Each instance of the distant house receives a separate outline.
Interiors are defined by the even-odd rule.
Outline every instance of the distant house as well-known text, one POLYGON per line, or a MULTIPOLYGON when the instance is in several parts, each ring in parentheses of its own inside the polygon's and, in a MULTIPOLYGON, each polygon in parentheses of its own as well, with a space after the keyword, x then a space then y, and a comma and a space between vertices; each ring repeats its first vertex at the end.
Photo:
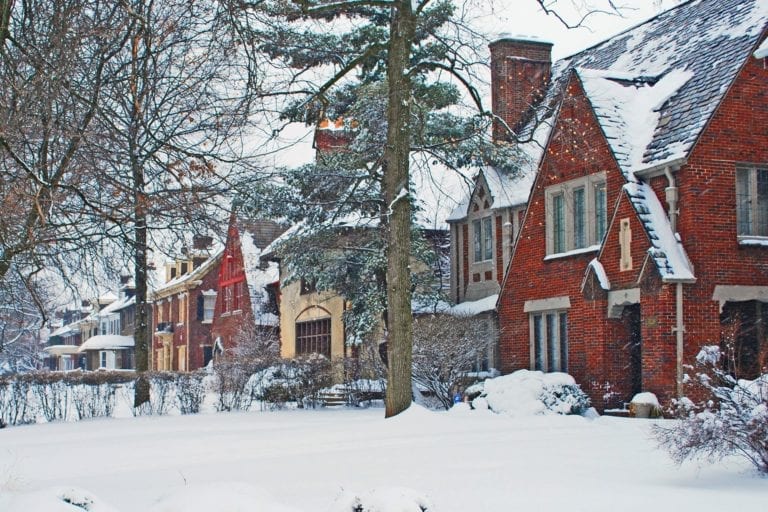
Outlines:
POLYGON ((86 365, 85 356, 79 352, 79 348, 83 341, 90 337, 98 331, 98 325, 93 316, 94 308, 88 301, 83 301, 80 308, 66 310, 61 313, 58 327, 54 328, 49 335, 43 350, 45 354, 44 367, 54 371, 66 371, 80 368, 84 369, 86 365))
POLYGON ((284 232, 285 228, 278 223, 270 221, 240 219, 234 212, 230 218, 226 241, 218 274, 217 293, 203 292, 203 302, 198 304, 198 316, 202 315, 206 321, 212 314, 212 337, 219 350, 233 349, 240 341, 259 334, 273 334, 277 339, 279 335, 279 272, 278 263, 261 259, 262 250, 284 232))
POLYGON ((166 282, 150 293, 153 309, 152 368, 161 371, 191 371, 204 367, 213 359, 214 349, 214 341, 211 335, 211 329, 216 301, 219 270, 224 248, 212 249, 212 239, 208 237, 196 237, 192 248, 165 266, 166 282))
POLYGON ((703 345, 720 344, 733 348, 733 373, 751 378, 768 366, 768 126, 767 3, 763 0, 701 0, 686 2, 593 47, 550 65, 550 44, 506 38, 491 44, 494 111, 519 135, 536 139, 540 144, 530 150, 532 168, 520 178, 504 180, 488 169, 479 176, 464 208, 451 217, 453 271, 452 292, 456 301, 469 301, 498 292, 500 370, 507 373, 521 368, 571 372, 600 409, 620 406, 640 390, 655 392, 663 401, 682 394, 686 368, 703 345), (527 206, 521 215, 522 200, 527 197, 527 206))
MULTIPOLYGON (((135 370, 134 341, 135 296, 135 289, 129 277, 123 276, 119 297, 115 299, 109 298, 110 302, 91 317, 97 328, 95 334, 85 339, 78 349, 78 353, 84 356, 84 369, 91 370, 103 369, 108 370, 135 370)), ((106 301, 103 296, 98 302, 103 305, 106 301)))

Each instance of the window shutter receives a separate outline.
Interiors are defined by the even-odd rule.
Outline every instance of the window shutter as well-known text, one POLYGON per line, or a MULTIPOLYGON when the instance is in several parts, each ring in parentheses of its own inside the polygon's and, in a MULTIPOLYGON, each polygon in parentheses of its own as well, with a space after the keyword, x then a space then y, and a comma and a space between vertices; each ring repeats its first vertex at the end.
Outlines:
POLYGON ((197 298, 197 320, 201 322, 204 318, 204 297, 201 293, 197 298))

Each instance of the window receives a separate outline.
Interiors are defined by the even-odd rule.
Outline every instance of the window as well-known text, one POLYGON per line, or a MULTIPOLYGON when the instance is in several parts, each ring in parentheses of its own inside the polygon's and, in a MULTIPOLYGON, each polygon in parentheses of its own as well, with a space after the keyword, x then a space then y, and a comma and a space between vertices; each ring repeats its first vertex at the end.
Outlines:
POLYGON ((213 320, 217 293, 212 291, 207 291, 198 296, 197 315, 197 319, 203 322, 210 322, 213 320))
POLYGON ((99 354, 99 358, 100 362, 99 367, 102 368, 108 368, 108 364, 107 351, 100 351, 99 354))
POLYGON ((180 346, 176 348, 178 353, 177 357, 178 365, 178 370, 183 372, 187 371, 186 346, 180 346))
POLYGON ((473 221, 473 236, 474 262, 479 262, 492 259, 493 251, 493 239, 492 218, 491 216, 473 221))
POLYGON ((607 213, 607 198, 604 172, 552 186, 546 190, 547 242, 547 254, 559 254, 574 250, 585 249, 601 243, 606 231, 607 213))
POLYGON ((229 287, 224 287, 223 291, 224 293, 224 297, 222 309, 223 312, 227 312, 232 310, 232 286, 227 286, 229 287))
POLYGON ((237 282, 232 286, 234 287, 233 294, 233 310, 237 311, 241 309, 242 286, 243 282, 237 282))
POLYGON ((768 168, 754 167, 739 167, 736 171, 737 227, 737 235, 747 237, 768 237, 768 168))
POLYGON ((542 311, 530 314, 532 345, 532 367, 536 370, 549 372, 558 371, 567 372, 568 364, 567 311, 542 311))
POLYGON ((330 358, 331 354, 331 318, 327 318, 317 320, 298 322, 296 324, 296 355, 318 353, 330 358))

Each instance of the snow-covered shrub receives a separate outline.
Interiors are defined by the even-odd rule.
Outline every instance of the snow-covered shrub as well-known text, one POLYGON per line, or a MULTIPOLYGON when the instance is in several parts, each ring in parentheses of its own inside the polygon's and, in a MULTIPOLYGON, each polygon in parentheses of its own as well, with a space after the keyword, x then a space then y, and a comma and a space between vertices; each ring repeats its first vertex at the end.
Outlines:
POLYGON ((421 493, 410 488, 398 487, 384 487, 374 489, 359 495, 346 492, 337 498, 331 507, 329 512, 435 512, 436 509, 428 498, 421 493))
POLYGON ((696 403, 686 397, 673 402, 672 411, 679 419, 675 422, 656 425, 655 434, 661 446, 665 447, 676 462, 681 463, 688 459, 702 458, 714 461, 730 455, 745 457, 761 472, 768 473, 768 373, 764 373, 754 380, 737 380, 722 369, 723 357, 715 346, 710 346, 701 351, 697 359, 697 378, 688 380, 690 385, 706 392, 706 398, 696 403))
POLYGON ((496 413, 513 416, 523 416, 539 414, 583 414, 590 406, 590 399, 576 383, 572 376, 559 372, 545 373, 538 371, 519 370, 511 374, 486 380, 482 385, 482 391, 479 389, 481 385, 474 386, 471 390, 477 396, 472 402, 473 408, 487 408, 496 413))
POLYGON ((33 394, 36 398, 41 413, 48 422, 67 419, 69 415, 69 409, 71 402, 71 387, 66 378, 66 374, 55 372, 40 372, 32 381, 31 385, 33 394))
POLYGON ((192 373, 185 373, 179 374, 175 382, 177 404, 181 414, 195 414, 199 412, 205 395, 205 387, 204 383, 205 373, 201 372, 194 372, 192 373))
POLYGON ((271 408, 281 408, 290 402, 301 408, 318 406, 320 402, 319 397, 321 390, 328 387, 332 379, 332 369, 330 361, 325 357, 317 355, 283 361, 252 375, 248 384, 249 396, 254 400, 260 401, 262 405, 271 408))
POLYGON ((171 408, 174 404, 174 398, 177 394, 180 385, 179 380, 182 374, 171 372, 145 372, 144 376, 149 381, 150 387, 150 401, 144 403, 132 410, 134 416, 145 416, 149 415, 160 416, 168 414, 171 408))
POLYGON ((464 388, 472 372, 478 369, 478 364, 487 356, 492 340, 486 326, 486 321, 476 317, 443 315, 426 315, 415 318, 413 329, 413 365, 412 376, 419 389, 434 398, 440 408, 449 409, 453 403, 454 394, 464 388))
POLYGON ((214 390, 217 396, 216 411, 230 411, 247 410, 253 401, 250 393, 246 392, 247 385, 254 370, 252 366, 247 362, 239 361, 235 359, 225 358, 216 362, 214 366, 214 390))
POLYGON ((18 425, 32 423, 35 421, 38 412, 35 402, 31 400, 32 396, 31 389, 31 383, 29 379, 20 378, 11 376, 0 378, 0 417, 6 425, 18 425))
POLYGON ((72 391, 73 401, 78 419, 83 419, 99 417, 110 417, 114 411, 115 405, 115 388, 109 384, 103 383, 101 384, 80 384, 72 387, 72 391))

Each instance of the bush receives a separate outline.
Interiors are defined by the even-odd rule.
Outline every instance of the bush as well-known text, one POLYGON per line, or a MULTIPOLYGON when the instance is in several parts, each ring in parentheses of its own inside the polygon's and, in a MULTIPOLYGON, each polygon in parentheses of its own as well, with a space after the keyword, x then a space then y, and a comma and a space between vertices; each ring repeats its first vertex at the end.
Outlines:
POLYGON ((176 397, 179 410, 181 414, 196 414, 199 412, 205 396, 205 386, 204 382, 205 376, 205 372, 195 372, 186 374, 179 374, 176 384, 176 397))
POLYGON ((476 385, 467 389, 476 397, 472 401, 473 408, 487 408, 497 413, 515 416, 523 416, 541 414, 583 414, 590 406, 590 399, 581 389, 570 375, 558 372, 546 373, 538 371, 519 370, 511 374, 487 380, 481 385, 476 385))
POLYGON ((415 318, 413 329, 413 367, 412 374, 413 380, 421 390, 434 399, 438 407, 448 409, 452 406, 454 394, 473 381, 468 377, 477 367, 479 362, 486 358, 493 342, 486 320, 475 317, 440 315, 428 315, 415 318))
POLYGON ((703 348, 697 358, 698 378, 690 380, 689 385, 705 393, 705 399, 695 403, 686 397, 673 402, 672 412, 680 419, 671 425, 663 424, 655 426, 655 434, 661 446, 667 449, 674 460, 679 463, 689 459, 703 458, 714 462, 730 455, 741 456, 751 462, 760 472, 768 473, 768 374, 763 374, 753 381, 737 380, 722 369, 723 357, 717 347, 712 346, 703 348))

